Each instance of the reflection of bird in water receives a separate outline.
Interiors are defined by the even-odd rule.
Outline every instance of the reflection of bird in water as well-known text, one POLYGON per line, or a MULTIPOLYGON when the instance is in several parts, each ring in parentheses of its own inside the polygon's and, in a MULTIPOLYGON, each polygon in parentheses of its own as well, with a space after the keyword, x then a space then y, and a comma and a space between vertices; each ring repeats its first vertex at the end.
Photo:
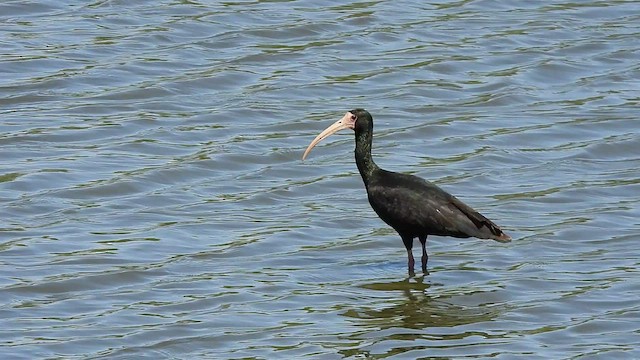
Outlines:
MULTIPOLYGON (((370 344, 371 339, 375 338, 377 344, 387 340, 396 343, 401 340, 410 341, 405 348, 395 344, 391 350, 394 355, 418 349, 424 350, 432 347, 436 351, 441 350, 445 353, 448 345, 459 346, 462 339, 480 336, 487 338, 506 336, 502 334, 478 331, 474 324, 489 323, 506 311, 506 306, 487 304, 487 294, 493 290, 484 291, 477 289, 470 293, 468 288, 443 293, 439 292, 436 298, 428 290, 431 285, 424 282, 425 277, 413 277, 401 281, 369 283, 360 286, 372 291, 383 291, 391 295, 380 297, 382 302, 371 303, 371 305, 348 309, 342 315, 351 319, 360 331, 348 336, 350 342, 370 344), (467 305, 457 305, 456 301, 467 305), (453 341, 455 345, 446 342, 453 341), (399 293, 404 294, 405 300, 399 293)), ((341 354, 346 357, 361 354, 366 356, 371 355, 369 346, 353 346, 349 349, 342 350, 341 354)))
POLYGON ((373 131, 373 118, 365 109, 356 109, 346 113, 342 118, 319 134, 310 144, 303 155, 303 160, 315 145, 328 136, 342 129, 353 129, 355 133, 355 158, 358 169, 363 179, 371 206, 381 219, 399 233, 407 250, 409 274, 413 273, 415 260, 412 253, 413 239, 417 237, 422 245, 422 270, 427 274, 427 260, 426 241, 428 235, 451 236, 461 238, 474 237, 484 239, 491 239, 501 242, 508 242, 512 239, 494 223, 455 197, 432 183, 415 176, 387 171, 379 168, 373 160, 371 154, 373 131))

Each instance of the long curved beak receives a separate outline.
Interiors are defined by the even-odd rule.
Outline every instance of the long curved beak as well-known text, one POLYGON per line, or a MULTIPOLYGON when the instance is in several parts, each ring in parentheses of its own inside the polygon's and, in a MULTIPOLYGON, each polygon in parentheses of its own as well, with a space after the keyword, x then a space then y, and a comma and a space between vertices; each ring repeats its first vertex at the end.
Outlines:
POLYGON ((333 134, 341 130, 346 129, 354 129, 355 125, 355 118, 351 112, 347 112, 342 118, 327 128, 318 135, 316 137, 310 144, 305 151, 301 159, 304 160, 312 149, 320 142, 324 139, 333 134))

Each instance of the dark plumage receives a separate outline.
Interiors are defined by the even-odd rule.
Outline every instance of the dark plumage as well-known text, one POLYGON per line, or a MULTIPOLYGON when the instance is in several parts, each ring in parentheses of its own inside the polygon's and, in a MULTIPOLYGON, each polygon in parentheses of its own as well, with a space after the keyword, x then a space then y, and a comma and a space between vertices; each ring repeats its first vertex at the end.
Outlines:
POLYGON ((491 239, 501 242, 508 242, 512 239, 494 223, 455 197, 434 184, 416 176, 387 171, 378 167, 372 159, 371 152, 373 133, 373 118, 365 109, 356 109, 346 113, 344 117, 329 127, 315 138, 304 153, 303 160, 318 142, 341 129, 350 128, 355 131, 355 157, 357 166, 365 185, 371 206, 381 219, 399 233, 407 250, 409 272, 413 274, 414 262, 412 251, 413 238, 418 238, 422 246, 422 271, 427 273, 427 261, 426 240, 428 235, 450 236, 462 238, 474 237, 484 239, 491 239))

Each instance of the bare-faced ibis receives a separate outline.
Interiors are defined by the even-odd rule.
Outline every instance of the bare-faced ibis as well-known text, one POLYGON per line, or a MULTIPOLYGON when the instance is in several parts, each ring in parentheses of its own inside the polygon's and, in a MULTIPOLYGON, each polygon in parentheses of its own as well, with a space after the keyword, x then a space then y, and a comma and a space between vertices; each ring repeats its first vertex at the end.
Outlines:
POLYGON ((392 172, 379 168, 372 159, 373 118, 365 109, 356 109, 346 113, 343 117, 320 133, 310 144, 302 156, 303 161, 313 147, 330 135, 342 129, 351 129, 355 131, 355 160, 365 185, 370 205, 382 220, 398 232, 407 250, 409 274, 413 274, 414 258, 412 253, 413 239, 418 237, 422 246, 422 270, 426 275, 428 257, 426 249, 426 242, 428 235, 449 236, 461 238, 475 237, 482 239, 491 239, 501 242, 508 242, 512 239, 494 223, 455 197, 434 184, 416 176, 392 172))

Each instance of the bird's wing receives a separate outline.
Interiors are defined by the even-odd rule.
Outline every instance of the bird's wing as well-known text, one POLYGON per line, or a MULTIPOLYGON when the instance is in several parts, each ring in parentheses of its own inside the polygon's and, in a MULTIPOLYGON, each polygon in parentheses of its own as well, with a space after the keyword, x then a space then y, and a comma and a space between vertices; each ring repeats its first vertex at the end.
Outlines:
POLYGON ((381 186, 370 186, 368 190, 370 203, 373 208, 384 221, 399 231, 411 232, 415 230, 415 237, 425 233, 436 235, 464 237, 490 238, 502 241, 508 241, 506 235, 492 222, 453 196, 431 183, 421 179, 419 186, 408 186, 404 185, 392 186, 388 184, 381 186))
MULTIPOLYGON (((447 194, 450 196, 450 203, 454 206, 470 220, 477 227, 477 231, 484 236, 480 238, 490 238, 502 242, 507 242, 512 239, 507 235, 493 222, 481 214, 452 195, 447 194)), ((476 235, 472 236, 481 237, 476 235)))

